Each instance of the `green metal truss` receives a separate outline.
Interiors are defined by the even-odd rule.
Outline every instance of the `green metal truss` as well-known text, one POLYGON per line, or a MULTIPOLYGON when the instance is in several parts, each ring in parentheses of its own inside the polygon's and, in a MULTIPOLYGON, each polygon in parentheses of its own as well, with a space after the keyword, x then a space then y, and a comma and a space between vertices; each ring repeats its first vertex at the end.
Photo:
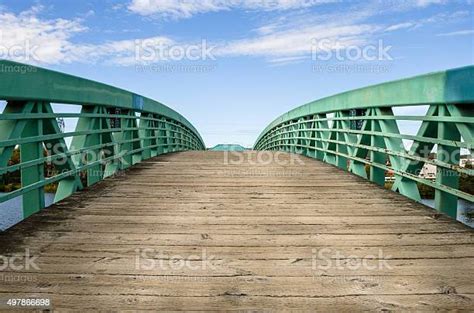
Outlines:
POLYGON ((302 154, 328 163, 353 173, 380 185, 384 185, 387 172, 393 173, 395 179, 392 189, 416 201, 421 201, 418 183, 435 188, 435 208, 456 219, 457 214, 457 199, 463 199, 474 203, 474 195, 459 190, 459 174, 474 175, 474 170, 459 167, 460 151, 468 151, 472 155, 474 147, 474 66, 462 68, 424 75, 364 88, 347 92, 312 102, 285 113, 268 125, 258 138, 254 146, 254 150, 278 150, 302 154), (394 115, 393 107, 422 106, 429 106, 425 116, 405 115, 394 115), (416 135, 401 134, 396 121, 410 121, 420 121, 421 125, 416 135), (425 163, 437 166, 437 177, 434 182, 418 175, 425 163), (403 140, 413 141, 409 151, 406 150, 403 140), (434 159, 429 156, 434 148, 438 156, 434 159), (353 116, 355 111, 365 113, 353 116), (360 127, 353 127, 361 120, 360 127))
POLYGON ((144 160, 165 153, 188 150, 205 150, 204 142, 194 126, 181 115, 163 104, 118 88, 77 77, 36 67, 8 61, 0 61, 3 70, 0 74, 0 100, 7 101, 6 108, 0 116, 0 176, 15 171, 21 171, 21 188, 0 197, 0 203, 19 196, 23 197, 23 213, 24 219, 45 207, 44 188, 47 184, 59 183, 55 198, 56 202, 66 198, 78 190, 95 184, 103 179, 144 160), (50 103, 81 105, 81 113, 54 113, 50 103), (58 124, 58 118, 78 118, 75 132, 62 132, 58 124), (8 163, 16 146, 20 148, 20 164, 12 165, 8 163), (54 175, 45 175, 44 170, 47 163, 54 164, 54 175), (72 142, 68 148, 64 139, 70 137, 72 142), (28 71, 17 71, 18 67, 28 71))

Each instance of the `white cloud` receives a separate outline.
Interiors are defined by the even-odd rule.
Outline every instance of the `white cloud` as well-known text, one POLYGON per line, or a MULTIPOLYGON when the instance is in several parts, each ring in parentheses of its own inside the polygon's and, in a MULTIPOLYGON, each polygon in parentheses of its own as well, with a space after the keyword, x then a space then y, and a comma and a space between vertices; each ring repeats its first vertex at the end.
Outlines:
POLYGON ((143 15, 153 15, 158 14, 166 17, 187 18, 199 13, 220 11, 229 9, 229 8, 224 1, 207 0, 197 1, 155 0, 133 0, 129 7, 128 7, 130 11, 143 15))
MULTIPOLYGON (((75 43, 71 40, 75 34, 88 30, 79 19, 75 20, 57 19, 47 20, 39 18, 38 15, 41 11, 41 7, 33 7, 32 9, 20 13, 16 15, 8 12, 0 12, 0 59, 7 59, 24 63, 35 64, 55 64, 75 62, 91 63, 102 62, 111 64, 128 65, 136 63, 137 39, 111 41, 100 44, 75 43)), ((169 45, 177 44, 172 40, 164 36, 156 36, 149 38, 143 38, 151 45, 169 45)))
POLYGON ((427 18, 410 21, 392 25, 386 28, 385 31, 389 32, 391 31, 395 31, 403 29, 414 29, 425 26, 428 24, 446 23, 450 23, 466 17, 470 15, 468 11, 456 11, 451 13, 440 13, 427 18))
POLYGON ((386 31, 394 31, 402 29, 410 28, 414 26, 415 25, 411 22, 404 22, 406 23, 401 23, 393 25, 390 26, 386 28, 386 31))
POLYGON ((424 7, 429 6, 435 4, 446 4, 447 2, 447 0, 415 0, 415 4, 420 7, 424 7))
POLYGON ((453 31, 455 32, 441 33, 436 36, 457 36, 470 35, 474 34, 474 30, 470 29, 469 30, 453 31))
MULTIPOLYGON (((469 12, 465 11, 446 12, 433 15, 427 18, 410 21, 403 21, 397 24, 386 26, 380 23, 367 22, 373 17, 391 12, 398 11, 401 0, 390 3, 373 2, 366 4, 356 4, 348 9, 349 13, 321 14, 317 15, 304 13, 291 15, 287 14, 290 18, 278 18, 274 21, 270 21, 256 29, 257 36, 244 39, 231 41, 218 49, 218 54, 222 56, 251 56, 264 57, 271 63, 285 63, 303 59, 304 55, 308 56, 315 51, 323 50, 314 46, 314 41, 320 42, 324 40, 330 43, 325 45, 324 50, 343 50, 351 46, 356 46, 362 48, 368 44, 372 44, 376 36, 388 32, 405 29, 415 29, 426 25, 453 21, 469 16, 469 12)), ((413 7, 426 6, 436 3, 440 4, 444 1, 415 1, 411 0, 404 3, 413 7)))
MULTIPOLYGON (((342 50, 350 46, 363 46, 373 42, 376 37, 386 32, 404 29, 415 29, 427 24, 455 20, 469 16, 469 12, 465 11, 438 14, 427 18, 410 21, 400 20, 398 24, 388 25, 373 22, 373 17, 398 9, 392 6, 383 11, 387 3, 357 4, 347 9, 348 13, 316 14, 298 10, 281 14, 255 29, 246 37, 238 39, 229 39, 219 42, 212 55, 219 57, 248 56, 265 58, 270 64, 284 64, 298 62, 308 58, 315 49, 315 41, 329 40, 329 44, 325 44, 324 50, 342 50)), ((167 60, 160 57, 145 61, 136 58, 137 48, 140 53, 146 52, 137 44, 137 40, 146 41, 148 47, 161 45, 178 47, 184 49, 192 46, 194 42, 180 42, 162 34, 140 39, 132 38, 95 44, 74 42, 74 36, 87 30, 82 19, 40 19, 41 7, 34 7, 30 10, 17 14, 0 10, 0 53, 12 50, 16 53, 1 57, 28 63, 44 63, 49 64, 75 62, 90 63, 101 63, 117 65, 134 65, 138 63, 156 63, 167 60), (27 46, 34 48, 34 59, 25 60, 27 46)), ((272 1, 260 0, 208 0, 198 1, 165 1, 169 6, 165 11, 180 3, 188 5, 176 14, 192 14, 222 7, 231 8, 230 4, 251 9, 255 8, 281 10, 292 8, 298 8, 328 1, 276 0, 272 1)), ((438 36, 450 36, 472 34, 471 30, 440 34, 438 36)), ((162 2, 157 0, 135 0, 143 4, 162 2)), ((411 1, 412 5, 426 6, 427 2, 411 1)))
MULTIPOLYGON (((415 9, 420 8, 425 8, 434 5, 443 5, 448 3, 448 1, 446 0, 384 0, 383 3, 387 8, 391 8, 401 10, 409 10, 415 8, 415 9)), ((453 2, 459 0, 450 0, 453 2)))
POLYGON ((221 11, 235 9, 264 10, 285 10, 306 8, 327 3, 336 2, 339 0, 132 0, 127 8, 132 12, 147 16, 152 15, 156 15, 164 17, 179 18, 188 18, 196 14, 221 11))
POLYGON ((279 18, 275 21, 270 21, 256 30, 258 35, 250 38, 231 41, 217 50, 218 55, 227 56, 251 56, 264 57, 272 63, 295 61, 297 56, 310 56, 312 52, 318 52, 318 42, 325 40, 324 50, 341 50, 350 46, 367 44, 374 33, 382 29, 377 25, 370 24, 363 22, 375 13, 374 8, 357 6, 357 10, 351 10, 351 13, 345 14, 338 13, 317 15, 304 13, 292 15, 286 19, 279 18))
POLYGON ((231 42, 218 50, 218 54, 223 55, 238 56, 243 55, 268 57, 278 59, 284 57, 288 57, 306 54, 307 55, 311 53, 312 49, 316 47, 316 42, 325 39, 330 41, 327 48, 331 50, 338 49, 342 49, 351 45, 360 45, 365 43, 370 34, 376 30, 376 26, 366 25, 348 25, 342 26, 326 24, 317 26, 308 25, 303 28, 293 30, 276 32, 271 34, 248 39, 239 40, 231 42))
POLYGON ((50 20, 41 20, 36 15, 41 11, 41 7, 34 7, 17 15, 6 12, 0 12, 0 58, 7 58, 19 61, 34 63, 44 62, 47 63, 59 63, 68 60, 68 54, 72 47, 70 39, 74 34, 87 30, 78 20, 66 20, 61 18, 50 20))
POLYGON ((273 58, 268 61, 271 65, 272 66, 281 66, 291 64, 299 63, 309 58, 308 56, 304 55, 300 56, 293 56, 287 57, 273 58))
MULTIPOLYGON (((106 64, 127 66, 130 65, 134 65, 138 63, 144 63, 144 61, 139 59, 140 53, 144 53, 140 46, 140 42, 146 42, 148 46, 166 46, 179 45, 168 37, 162 36, 139 39, 135 39, 116 41, 110 41, 102 44, 92 45, 76 45, 71 53, 72 53, 71 59, 81 62, 90 62, 88 63, 102 62, 106 64)), ((161 60, 155 58, 152 62, 157 62, 161 60)))

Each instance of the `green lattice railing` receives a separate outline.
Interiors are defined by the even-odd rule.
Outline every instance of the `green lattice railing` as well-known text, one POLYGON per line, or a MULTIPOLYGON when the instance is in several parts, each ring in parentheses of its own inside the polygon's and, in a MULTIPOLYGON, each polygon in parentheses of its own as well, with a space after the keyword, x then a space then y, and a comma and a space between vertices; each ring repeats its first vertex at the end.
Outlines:
POLYGON ((58 183, 55 201, 62 200, 86 185, 90 186, 103 179, 144 160, 164 153, 187 150, 203 150, 205 146, 198 132, 184 117, 162 104, 147 98, 113 87, 96 82, 48 70, 7 61, 0 61, 0 100, 6 100, 5 110, 0 116, 0 176, 19 171, 21 175, 21 188, 0 197, 0 203, 19 196, 23 196, 23 216, 26 218, 45 207, 44 193, 45 186, 58 183), (80 113, 53 113, 52 103, 77 105, 82 107, 80 113), (58 119, 78 118, 75 132, 62 132, 58 123, 58 119), (16 148, 20 151, 20 163, 12 165, 10 160, 16 148), (52 164, 53 172, 49 177, 44 172, 45 164, 52 164), (70 139, 70 145, 66 145, 65 137, 70 139))
POLYGON ((460 166, 460 153, 467 154, 471 160, 474 146, 474 66, 463 68, 425 75, 364 88, 325 98, 299 107, 279 117, 268 126, 257 139, 254 150, 281 150, 305 155, 334 165, 381 185, 385 184, 387 175, 393 175, 394 180, 392 189, 416 201, 421 201, 418 185, 425 185, 435 189, 435 209, 456 218, 458 198, 474 202, 474 195, 458 189, 460 175, 474 176, 474 170, 460 166), (426 115, 395 115, 393 107, 428 106, 426 115), (416 135, 401 133, 397 121, 417 121, 421 124, 416 135), (419 175, 425 164, 436 166, 437 170, 435 181, 419 175), (410 148, 405 147, 403 140, 413 142, 410 148))

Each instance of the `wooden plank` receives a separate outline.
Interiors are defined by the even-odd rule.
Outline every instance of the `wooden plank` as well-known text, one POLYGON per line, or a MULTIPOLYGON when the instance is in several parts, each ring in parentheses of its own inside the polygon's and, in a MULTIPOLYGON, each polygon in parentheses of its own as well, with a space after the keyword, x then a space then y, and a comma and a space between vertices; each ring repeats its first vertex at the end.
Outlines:
POLYGON ((37 296, 52 298, 54 309, 91 310, 232 310, 298 309, 316 311, 365 310, 436 310, 441 309, 474 310, 474 232, 469 228, 445 217, 430 209, 329 165, 306 158, 280 154, 278 161, 257 163, 254 154, 242 154, 243 163, 226 163, 225 152, 177 152, 160 156, 139 164, 112 178, 102 182, 47 209, 0 235, 0 256, 23 256, 27 248, 37 267, 15 271, 8 267, 0 273, 0 298, 37 296))

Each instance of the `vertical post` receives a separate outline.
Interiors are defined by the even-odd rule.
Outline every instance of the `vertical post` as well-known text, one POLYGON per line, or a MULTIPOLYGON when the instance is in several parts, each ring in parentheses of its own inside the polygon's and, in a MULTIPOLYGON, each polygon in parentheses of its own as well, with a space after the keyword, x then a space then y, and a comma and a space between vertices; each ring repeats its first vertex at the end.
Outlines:
MULTIPOLYGON (((369 178, 365 169, 366 165, 364 162, 357 161, 352 159, 350 164, 349 171, 363 178, 367 179, 369 178)), ((355 130, 362 131, 370 131, 372 125, 368 117, 372 115, 373 110, 369 108, 370 109, 366 109, 362 122, 359 129, 358 124, 355 130)), ((368 150, 363 148, 356 147, 351 150, 351 156, 364 159, 368 156, 368 150)), ((363 145, 366 146, 371 144, 371 136, 366 134, 361 134, 355 137, 356 138, 355 142, 359 145, 363 145)))
MULTIPOLYGON (((54 201, 55 203, 71 195, 78 189, 82 189, 83 187, 79 174, 76 170, 76 164, 79 164, 79 158, 75 158, 78 162, 74 163, 73 157, 67 157, 61 158, 58 162, 54 162, 54 168, 57 173, 61 173, 67 171, 74 171, 75 174, 60 181, 55 196, 54 201)), ((68 152, 68 148, 63 137, 43 141, 46 147, 50 156, 53 156, 57 154, 64 154, 68 152)), ((61 134, 62 132, 59 126, 56 118, 43 119, 43 135, 61 134)), ((50 103, 44 103, 43 108, 44 113, 54 114, 54 113, 50 103)))
MULTIPOLYGON (((22 134, 28 120, 0 120, 0 140, 5 140, 21 138, 22 134)), ((20 102, 8 101, 7 105, 2 113, 7 114, 21 113, 26 114, 31 113, 34 107, 34 103, 30 102, 20 102)), ((8 162, 10 159, 14 150, 15 146, 8 147, 4 147, 0 148, 0 166, 3 167, 7 166, 8 162)))
POLYGON ((160 134, 159 130, 156 128, 160 128, 159 123, 156 119, 158 118, 156 115, 152 114, 148 115, 155 120, 150 122, 150 127, 154 128, 150 131, 150 136, 154 137, 151 140, 151 144, 154 148, 151 148, 151 157, 156 157, 159 153, 159 147, 157 146, 159 142, 157 136, 161 135, 160 134))
POLYGON ((169 148, 169 152, 175 152, 176 150, 176 134, 175 129, 171 121, 168 121, 167 125, 169 130, 168 135, 169 141, 168 139, 169 148))
MULTIPOLYGON (((131 124, 130 127, 134 129, 131 132, 131 139, 133 139, 132 143, 131 144, 131 151, 140 150, 142 147, 142 141, 140 136, 139 127, 139 122, 142 113, 139 113, 140 117, 137 117, 135 111, 131 111, 131 115, 135 116, 135 118, 131 120, 130 119, 131 124)), ((132 165, 134 165, 140 163, 143 159, 143 151, 140 151, 132 153, 132 165)))
MULTIPOLYGON (((298 135, 298 131, 297 133, 298 127, 300 125, 293 125, 289 126, 290 131, 289 135, 291 139, 289 141, 289 149, 290 153, 295 153, 297 152, 296 149, 297 140, 295 139, 298 135)), ((292 121, 288 122, 291 123, 296 122, 292 120, 292 121)))
POLYGON ((308 148, 306 147, 308 144, 307 139, 308 137, 306 132, 307 126, 307 122, 305 122, 306 118, 299 119, 299 120, 297 136, 298 138, 296 141, 296 152, 301 154, 303 155, 307 155, 308 148))
MULTIPOLYGON (((387 159, 385 154, 381 153, 377 151, 371 150, 370 153, 370 159, 371 163, 370 170, 370 177, 371 181, 381 186, 385 186, 385 170, 374 166, 373 164, 380 164, 385 165, 387 159)), ((376 135, 371 135, 371 146, 377 148, 384 148, 385 146, 384 140, 382 136, 376 135)), ((381 132, 380 126, 377 120, 373 119, 370 121, 372 125, 371 130, 374 132, 381 132)), ((373 116, 378 115, 374 109, 373 116)))
POLYGON ((167 125, 166 121, 164 117, 161 117, 159 123, 158 121, 158 126, 159 130, 157 133, 159 138, 158 139, 158 149, 157 151, 158 155, 162 154, 167 152, 167 133, 167 125))
MULTIPOLYGON (((309 147, 306 154, 308 157, 315 158, 316 156, 316 151, 314 148, 316 144, 316 132, 312 129, 316 128, 315 123, 314 121, 310 122, 307 122, 307 129, 311 129, 306 131, 306 136, 307 140, 306 141, 306 145, 309 146, 309 147)), ((308 119, 313 120, 317 117, 314 115, 312 115, 308 117, 308 119)))
POLYGON ((181 128, 179 128, 180 138, 180 145, 181 145, 180 149, 181 151, 186 150, 187 150, 187 145, 186 147, 185 141, 184 130, 181 128))
POLYGON ((141 147, 141 142, 140 144, 139 138, 137 122, 137 118, 133 110, 128 110, 124 113, 128 116, 123 118, 121 124, 122 128, 121 135, 121 141, 124 141, 120 146, 120 153, 122 156, 122 160, 121 169, 126 169, 135 164, 141 162, 141 152, 133 153, 131 154, 130 152, 141 147))
MULTIPOLYGON (((342 134, 345 142, 347 143, 346 147, 348 148, 346 152, 349 156, 353 156, 356 149, 352 144, 358 144, 358 138, 357 134, 350 133, 349 130, 361 130, 358 127, 358 123, 354 123, 354 121, 348 119, 351 117, 356 116, 355 109, 350 111, 343 111, 342 114, 343 117, 348 118, 341 121, 341 128, 347 130, 342 134)), ((347 170, 352 171, 352 161, 349 157, 348 168, 346 167, 347 170)))
POLYGON ((143 160, 149 159, 152 155, 152 149, 148 147, 153 146, 153 139, 151 138, 154 134, 154 130, 151 129, 153 126, 154 121, 149 120, 148 118, 152 118, 154 116, 151 114, 142 113, 140 118, 139 125, 139 135, 141 139, 141 144, 144 149, 142 152, 142 156, 143 160))
MULTIPOLYGON (((102 151, 105 158, 111 157, 115 157, 119 156, 120 152, 120 144, 117 143, 120 133, 114 132, 109 132, 103 133, 102 140, 102 145, 109 144, 102 151)), ((115 174, 119 169, 121 160, 119 158, 106 162, 104 168, 104 173, 103 178, 109 177, 115 174)), ((106 129, 111 131, 117 128, 121 127, 121 118, 102 118, 102 129, 106 129)), ((121 110, 117 109, 113 109, 116 115, 121 114, 121 110)), ((103 109, 103 113, 107 114, 107 109, 103 109)))
MULTIPOLYGON (((416 182, 408 178, 401 176, 396 176, 395 181, 392 187, 392 191, 397 191, 401 194, 409 198, 419 202, 422 200, 416 182)), ((430 153, 434 146, 434 144, 429 142, 414 141, 409 152, 410 155, 420 156, 424 158, 428 158, 430 153)), ((438 138, 438 123, 431 121, 423 121, 417 133, 417 137, 425 137, 438 138)), ((424 162, 413 162, 412 160, 405 158, 399 158, 399 171, 417 175, 423 166, 424 162)), ((428 117, 436 116, 438 109, 437 103, 430 106, 426 115, 428 117)), ((404 153, 405 152, 402 140, 399 144, 402 148, 404 153)))
POLYGON ((172 132, 171 131, 171 127, 167 119, 165 117, 164 119, 164 130, 165 128, 164 135, 164 142, 165 146, 163 148, 163 153, 167 153, 172 152, 172 146, 173 140, 171 137, 172 132))
MULTIPOLYGON (((320 129, 328 129, 328 122, 329 121, 326 120, 322 121, 317 121, 316 124, 316 128, 318 129, 316 132, 316 141, 315 146, 320 149, 316 151, 316 159, 323 161, 325 158, 326 153, 327 152, 320 150, 325 148, 326 146, 325 140, 326 140, 328 136, 328 132, 320 129)), ((317 114, 316 117, 319 120, 328 118, 327 117, 325 113, 323 114, 317 114)))
MULTIPOLYGON (((435 209, 446 214, 455 219, 457 218, 457 204, 458 198, 454 195, 448 193, 437 189, 435 192, 435 209)), ((438 144, 437 159, 443 162, 455 165, 459 165, 460 149, 457 147, 438 144)), ((438 167, 436 183, 456 189, 459 189, 459 176, 457 172, 449 169, 438 167)), ((440 139, 456 141, 460 141, 461 137, 459 131, 454 123, 444 122, 438 122, 438 138, 440 139)), ((438 116, 450 116, 445 105, 440 105, 438 109, 438 116)))
MULTIPOLYGON (((23 211, 24 219, 39 211, 45 207, 44 192, 44 188, 41 187, 23 194, 23 211)), ((33 142, 20 145, 20 157, 22 163, 38 159, 44 157, 43 141, 33 142)), ((40 163, 40 164, 21 169, 21 176, 22 188, 44 180, 44 163, 40 163)), ((23 138, 42 136, 43 134, 43 121, 40 119, 33 119, 28 121, 22 135, 23 138)), ((42 113, 42 103, 35 103, 34 113, 42 113)))
MULTIPOLYGON (((348 162, 347 158, 338 154, 336 156, 336 163, 338 167, 344 170, 348 170, 348 162)), ((346 144, 337 143, 336 148, 338 153, 346 154, 347 156, 348 152, 348 149, 346 144)), ((338 142, 346 142, 346 140, 345 136, 343 132, 338 131, 337 133, 336 131, 336 137, 338 142)), ((335 115, 336 118, 348 117, 349 116, 348 112, 338 111, 335 115)), ((344 129, 344 125, 343 121, 337 120, 335 120, 336 126, 337 124, 336 130, 340 130, 344 129)))
MULTIPOLYGON (((337 132, 333 131, 333 130, 337 129, 337 122, 333 118, 331 127, 328 134, 325 139, 331 140, 331 142, 327 141, 324 145, 325 153, 324 162, 334 165, 337 165, 337 160, 336 155, 331 152, 337 151, 337 144, 333 142, 338 140, 337 139, 337 132)), ((336 113, 333 117, 337 117, 336 113)))
MULTIPOLYGON (((100 181, 103 177, 102 164, 99 163, 91 167, 87 171, 87 185, 90 186, 100 181)), ((97 134, 93 134, 86 136, 85 143, 85 147, 92 146, 101 145, 103 140, 102 141, 103 133, 99 133, 97 134)), ((93 163, 100 160, 101 149, 95 149, 87 151, 87 163, 93 163)), ((101 118, 92 118, 90 122, 90 130, 94 131, 98 131, 102 130, 101 118)), ((92 112, 98 112, 102 113, 98 107, 92 108, 92 112)))

